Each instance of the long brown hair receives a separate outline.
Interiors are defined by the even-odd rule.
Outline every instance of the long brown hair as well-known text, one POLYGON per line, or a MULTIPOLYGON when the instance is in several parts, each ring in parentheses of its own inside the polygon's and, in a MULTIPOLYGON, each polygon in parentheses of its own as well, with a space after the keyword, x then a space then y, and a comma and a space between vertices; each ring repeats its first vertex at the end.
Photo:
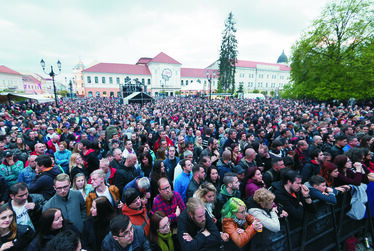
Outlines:
POLYGON ((14 212, 11 208, 9 204, 7 206, 7 204, 0 207, 0 214, 8 210, 12 212, 13 216, 12 220, 9 226, 10 230, 12 231, 12 235, 9 238, 9 240, 13 240, 16 236, 17 235, 17 231, 16 216, 14 212))
POLYGON ((161 220, 167 216, 164 212, 160 211, 157 211, 151 216, 150 221, 150 241, 157 244, 158 242, 158 231, 160 223, 161 220))
POLYGON ((328 186, 331 186, 334 180, 334 179, 330 174, 336 169, 338 169, 338 167, 333 163, 327 161, 325 162, 324 162, 321 168, 320 173, 323 178, 325 178, 326 182, 328 186))

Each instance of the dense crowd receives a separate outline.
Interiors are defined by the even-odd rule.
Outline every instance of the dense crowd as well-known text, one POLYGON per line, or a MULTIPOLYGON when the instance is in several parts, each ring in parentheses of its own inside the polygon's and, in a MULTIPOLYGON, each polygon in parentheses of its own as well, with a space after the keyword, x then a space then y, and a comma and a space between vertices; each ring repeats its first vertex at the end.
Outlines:
POLYGON ((60 100, 57 108, 54 104, 22 103, 1 104, 0 109, 0 250, 160 250, 164 251, 185 250, 248 250, 267 245, 269 234, 280 231, 280 219, 287 218, 291 229, 301 225, 305 211, 316 212, 316 200, 335 205, 337 195, 355 190, 350 217, 360 219, 364 218, 366 190, 374 180, 374 164, 372 160, 374 125, 373 112, 369 106, 352 106, 320 104, 310 102, 272 99, 260 100, 237 99, 213 100, 169 97, 153 103, 122 105, 115 98, 99 98, 60 100))

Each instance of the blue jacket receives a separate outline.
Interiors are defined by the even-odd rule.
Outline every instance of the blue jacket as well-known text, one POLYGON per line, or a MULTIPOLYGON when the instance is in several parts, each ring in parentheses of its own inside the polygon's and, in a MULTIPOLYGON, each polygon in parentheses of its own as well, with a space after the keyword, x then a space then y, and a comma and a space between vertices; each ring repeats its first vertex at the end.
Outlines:
POLYGON ((183 172, 177 177, 176 178, 174 184, 174 191, 178 192, 181 196, 185 204, 186 202, 187 204, 187 195, 186 193, 190 182, 192 178, 192 172, 189 174, 185 174, 187 173, 183 172))
POLYGON ((306 182, 305 184, 309 189, 310 190, 309 194, 312 200, 318 199, 321 201, 326 202, 326 203, 335 205, 337 203, 336 196, 338 193, 338 191, 334 189, 332 193, 330 193, 327 195, 322 194, 322 192, 315 188, 310 185, 309 182, 306 182))
MULTIPOLYGON (((169 157, 164 160, 164 164, 165 170, 168 175, 169 180, 174 180, 173 174, 174 176, 174 171, 175 165, 173 168, 173 166, 169 158, 169 157)), ((175 157, 176 162, 176 166, 179 163, 180 159, 179 157, 175 157)))
POLYGON ((29 165, 19 173, 18 178, 18 182, 23 182, 27 184, 27 186, 30 186, 31 182, 32 182, 36 175, 36 174, 35 170, 30 167, 30 165, 29 165))
POLYGON ((71 155, 71 151, 66 149, 63 151, 57 150, 54 154, 55 158, 55 162, 63 168, 65 172, 65 174, 69 167, 69 162, 71 155))

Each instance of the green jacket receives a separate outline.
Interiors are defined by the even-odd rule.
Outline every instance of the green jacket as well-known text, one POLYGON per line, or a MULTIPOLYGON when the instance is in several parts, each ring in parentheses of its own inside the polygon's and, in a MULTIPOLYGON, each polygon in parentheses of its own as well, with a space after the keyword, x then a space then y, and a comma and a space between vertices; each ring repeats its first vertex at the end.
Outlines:
POLYGON ((2 164, 0 166, 0 175, 2 175, 8 183, 9 186, 11 186, 16 183, 18 182, 18 178, 19 174, 24 168, 23 162, 19 160, 16 160, 14 164, 11 166, 8 164, 6 160, 4 160, 2 164))

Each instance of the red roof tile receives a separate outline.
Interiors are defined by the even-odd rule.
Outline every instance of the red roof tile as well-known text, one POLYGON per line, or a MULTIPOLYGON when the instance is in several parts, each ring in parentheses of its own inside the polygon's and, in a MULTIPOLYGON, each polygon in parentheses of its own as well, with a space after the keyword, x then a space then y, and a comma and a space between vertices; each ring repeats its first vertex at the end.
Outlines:
POLYGON ((212 76, 214 70, 216 73, 215 78, 218 78, 218 70, 208 69, 190 68, 181 68, 181 77, 189 77, 202 78, 206 78, 206 73, 208 70, 211 76, 212 76))
POLYGON ((149 63, 152 59, 152 58, 141 57, 143 58, 140 58, 136 64, 138 65, 139 64, 145 64, 149 63))
POLYGON ((151 75, 149 70, 147 66, 143 65, 120 64, 111 63, 99 63, 95 65, 84 70, 82 71, 85 72, 108 73, 128 74, 137 75, 151 75))
POLYGON ((181 63, 180 63, 174 59, 162 52, 160 53, 151 60, 151 62, 160 63, 177 64, 181 65, 181 63))
POLYGON ((23 75, 3 65, 0 65, 0 73, 12 74, 17 75, 23 75))
POLYGON ((286 65, 281 64, 269 63, 257 62, 242 60, 237 60, 236 67, 252 68, 256 68, 256 67, 258 64, 263 65, 275 66, 279 66, 281 71, 290 71, 290 67, 286 65))

